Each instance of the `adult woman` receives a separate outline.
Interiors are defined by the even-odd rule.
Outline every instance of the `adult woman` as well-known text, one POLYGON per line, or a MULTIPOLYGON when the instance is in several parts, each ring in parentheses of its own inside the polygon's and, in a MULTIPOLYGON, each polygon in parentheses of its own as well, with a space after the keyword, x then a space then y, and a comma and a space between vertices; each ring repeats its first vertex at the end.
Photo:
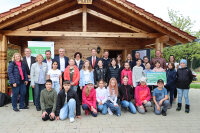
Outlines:
POLYGON ((32 88, 34 88, 35 104, 37 112, 38 111, 42 110, 41 109, 40 102, 40 95, 41 91, 45 88, 45 83, 47 78, 47 74, 48 68, 46 63, 42 62, 44 58, 43 57, 41 54, 38 54, 36 58, 36 63, 33 64, 31 68, 31 84, 32 88))
POLYGON ((78 85, 80 77, 80 73, 79 70, 75 64, 75 63, 74 59, 70 59, 69 61, 69 65, 67 67, 64 72, 64 80, 69 80, 71 82, 71 86, 74 91, 77 92, 78 85))
POLYGON ((82 59, 82 54, 80 52, 76 52, 74 55, 75 61, 75 65, 79 68, 79 72, 81 70, 84 63, 84 61, 82 59))
POLYGON ((28 76, 26 71, 26 67, 24 63, 22 61, 22 57, 19 53, 15 53, 12 58, 12 63, 11 61, 8 67, 8 69, 9 83, 11 84, 13 96, 12 97, 12 102, 13 110, 17 112, 20 110, 17 107, 17 98, 20 92, 20 94, 19 102, 20 102, 19 108, 22 109, 27 109, 24 104, 25 100, 26 90, 26 86, 25 86, 28 82, 28 76))

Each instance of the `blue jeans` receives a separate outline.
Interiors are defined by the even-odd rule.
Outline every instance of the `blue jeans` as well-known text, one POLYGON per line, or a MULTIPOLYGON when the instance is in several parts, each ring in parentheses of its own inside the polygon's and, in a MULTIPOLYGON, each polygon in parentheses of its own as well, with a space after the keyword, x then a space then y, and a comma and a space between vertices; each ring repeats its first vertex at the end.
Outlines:
POLYGON ((102 112, 103 115, 107 114, 107 104, 105 103, 101 105, 97 104, 97 110, 101 112, 102 112))
POLYGON ((34 94, 35 100, 35 104, 36 108, 41 108, 40 103, 40 95, 41 91, 45 88, 45 84, 39 84, 35 83, 34 94))
POLYGON ((73 98, 71 99, 66 103, 64 105, 60 111, 60 112, 59 116, 61 120, 64 120, 68 118, 72 118, 76 117, 74 116, 76 104, 75 98, 74 100, 73 98))
POLYGON ((174 103, 173 102, 174 96, 174 92, 175 88, 169 88, 168 92, 170 95, 170 104, 174 103))
POLYGON ((121 112, 119 106, 114 106, 114 105, 111 101, 107 101, 107 105, 113 113, 117 115, 117 116, 121 115, 121 112))
POLYGON ((56 90, 57 94, 59 93, 60 89, 60 82, 56 81, 53 81, 52 88, 54 88, 56 90))
POLYGON ((26 89, 26 85, 25 85, 23 80, 20 84, 15 87, 12 86, 12 94, 13 92, 12 99, 12 103, 13 109, 16 109, 17 107, 17 98, 20 92, 19 104, 19 107, 22 108, 26 107, 25 106, 25 101, 26 89))
POLYGON ((184 94, 185 102, 185 104, 188 105, 190 105, 189 100, 189 94, 188 96, 189 92, 189 89, 183 89, 177 88, 178 94, 178 103, 182 103, 182 98, 184 94))
MULTIPOLYGON (((155 107, 155 113, 156 115, 160 115, 162 110, 161 107, 162 105, 163 107, 163 109, 166 113, 169 105, 169 100, 165 100, 160 107, 160 110, 157 110, 156 104, 155 107)), ((159 104, 159 101, 156 102, 159 104)))
POLYGON ((76 86, 71 86, 71 90, 72 88, 76 93, 77 91, 78 85, 76 86))
POLYGON ((121 100, 121 105, 123 108, 127 108, 128 107, 131 113, 136 114, 136 109, 132 102, 130 101, 123 100, 122 102, 121 100))
MULTIPOLYGON (((89 108, 87 104, 83 104, 82 107, 82 109, 86 111, 87 109, 89 112, 89 108)), ((93 113, 93 111, 91 111, 91 115, 94 117, 97 117, 97 113, 93 113)))

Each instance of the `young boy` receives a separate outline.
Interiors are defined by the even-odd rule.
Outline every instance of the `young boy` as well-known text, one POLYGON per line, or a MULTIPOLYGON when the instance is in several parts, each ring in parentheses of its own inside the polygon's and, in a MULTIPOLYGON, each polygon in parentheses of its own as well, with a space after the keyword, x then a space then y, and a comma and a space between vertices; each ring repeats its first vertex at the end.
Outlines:
POLYGON ((161 79, 160 78, 157 82, 158 87, 154 89, 153 94, 153 100, 155 104, 155 113, 156 115, 160 115, 162 111, 162 115, 164 116, 168 115, 166 113, 169 105, 168 96, 167 90, 164 88, 164 81, 161 79), (163 109, 161 109, 161 106, 163 106, 163 109))
POLYGON ((80 104, 78 96, 76 92, 72 89, 71 88, 70 81, 66 80, 63 83, 63 85, 64 89, 59 92, 57 100, 56 111, 56 120, 60 120, 58 119, 64 120, 68 118, 66 117, 68 117, 71 123, 75 121, 74 119, 75 115, 74 117, 75 110, 76 108, 76 114, 77 118, 81 118, 80 114, 81 114, 80 108, 80 104))
POLYGON ((45 121, 49 120, 50 119, 51 121, 55 120, 55 112, 56 108, 57 92, 53 89, 52 88, 52 80, 47 80, 45 85, 46 87, 47 88, 41 91, 40 101, 42 112, 42 120, 45 121))
POLYGON ((191 70, 187 68, 187 61, 184 59, 183 58, 180 62, 180 67, 182 67, 177 70, 176 85, 178 93, 178 106, 176 110, 179 111, 181 110, 182 102, 182 98, 184 94, 185 102, 185 112, 188 113, 189 113, 190 109, 189 99, 188 92, 189 94, 190 83, 192 82, 193 76, 191 70))

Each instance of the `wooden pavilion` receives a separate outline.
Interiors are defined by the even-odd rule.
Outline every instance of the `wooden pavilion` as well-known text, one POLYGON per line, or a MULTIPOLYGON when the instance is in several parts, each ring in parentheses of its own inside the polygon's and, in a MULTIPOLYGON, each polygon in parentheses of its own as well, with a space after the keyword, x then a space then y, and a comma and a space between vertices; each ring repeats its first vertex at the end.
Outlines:
POLYGON ((116 51, 120 51, 123 56, 123 58, 134 49, 152 48, 163 51, 163 47, 170 46, 180 43, 185 43, 192 42, 195 38, 159 18, 139 7, 125 0, 31 0, 30 2, 23 4, 18 7, 14 8, 7 12, 0 14, 0 92, 7 92, 7 48, 11 47, 18 49, 21 53, 27 45, 27 41, 37 40, 42 41, 55 41, 55 54, 58 54, 58 48, 63 47, 67 50, 66 56, 73 57, 73 54, 77 51, 81 52, 84 58, 90 55, 91 48, 101 47, 101 52, 97 55, 101 57, 104 50, 108 50, 112 52, 116 51))

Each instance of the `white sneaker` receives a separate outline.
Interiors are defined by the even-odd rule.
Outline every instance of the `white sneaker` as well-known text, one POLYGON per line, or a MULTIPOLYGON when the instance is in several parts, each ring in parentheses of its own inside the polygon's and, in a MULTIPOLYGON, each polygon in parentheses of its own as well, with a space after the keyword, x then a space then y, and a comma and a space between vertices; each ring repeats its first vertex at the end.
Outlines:
POLYGON ((112 111, 111 111, 109 107, 108 110, 109 115, 113 115, 112 111))
POLYGON ((70 118, 70 123, 72 123, 76 120, 74 118, 70 118))

